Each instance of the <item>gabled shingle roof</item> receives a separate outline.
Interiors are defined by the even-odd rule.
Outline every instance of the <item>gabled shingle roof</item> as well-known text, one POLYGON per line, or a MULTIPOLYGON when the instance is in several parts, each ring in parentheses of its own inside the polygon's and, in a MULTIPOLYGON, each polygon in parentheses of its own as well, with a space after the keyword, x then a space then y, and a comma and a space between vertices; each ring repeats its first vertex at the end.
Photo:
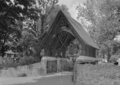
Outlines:
POLYGON ((93 40, 88 34, 85 30, 80 23, 79 23, 74 19, 70 16, 66 14, 66 13, 61 10, 60 10, 58 14, 61 13, 65 16, 75 31, 78 35, 76 35, 80 38, 79 39, 81 38, 84 42, 86 44, 93 47, 98 49, 99 48, 95 42, 93 40))
MULTIPOLYGON (((79 41, 83 41, 86 45, 99 49, 99 47, 97 45, 88 34, 85 30, 80 23, 79 23, 69 15, 64 12, 65 11, 60 10, 56 16, 56 17, 52 24, 51 25, 50 29, 47 34, 46 37, 48 37, 52 30, 52 29, 60 17, 60 16, 64 16, 68 22, 69 24, 72 28, 70 28, 72 33, 74 34, 79 41)), ((41 46, 46 42, 47 38, 44 38, 42 41, 41 46)))

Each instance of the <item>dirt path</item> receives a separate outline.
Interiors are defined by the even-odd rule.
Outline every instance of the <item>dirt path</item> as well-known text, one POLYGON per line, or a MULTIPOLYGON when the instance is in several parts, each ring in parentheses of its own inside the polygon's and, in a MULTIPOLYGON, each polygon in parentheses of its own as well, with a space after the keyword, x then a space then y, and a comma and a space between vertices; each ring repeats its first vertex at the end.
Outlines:
POLYGON ((71 80, 71 75, 65 75, 63 76, 58 76, 50 77, 46 78, 48 77, 45 78, 37 79, 37 81, 33 83, 19 84, 16 85, 74 85, 71 80))
POLYGON ((42 77, 41 76, 35 77, 7 77, 9 78, 5 77, 1 77, 0 80, 0 85, 73 85, 72 81, 71 80, 71 75, 73 74, 69 73, 64 73, 60 74, 62 73, 59 73, 55 74, 49 75, 42 77))

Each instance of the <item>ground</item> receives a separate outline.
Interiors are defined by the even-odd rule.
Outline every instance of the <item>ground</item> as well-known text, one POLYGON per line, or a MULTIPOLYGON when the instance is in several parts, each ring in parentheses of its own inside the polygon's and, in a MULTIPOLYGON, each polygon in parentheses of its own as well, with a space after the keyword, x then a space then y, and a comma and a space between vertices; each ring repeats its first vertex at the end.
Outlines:
POLYGON ((0 85, 73 85, 73 83, 71 79, 71 74, 70 73, 68 74, 69 73, 65 74, 64 73, 62 74, 54 74, 56 75, 52 74, 54 75, 50 75, 43 77, 26 77, 20 78, 16 77, 15 79, 15 77, 11 78, 0 78, 0 85))
POLYGON ((46 78, 37 79, 37 82, 33 83, 19 84, 16 85, 73 85, 72 81, 71 80, 71 76, 70 75, 66 75, 64 76, 58 76, 46 78))

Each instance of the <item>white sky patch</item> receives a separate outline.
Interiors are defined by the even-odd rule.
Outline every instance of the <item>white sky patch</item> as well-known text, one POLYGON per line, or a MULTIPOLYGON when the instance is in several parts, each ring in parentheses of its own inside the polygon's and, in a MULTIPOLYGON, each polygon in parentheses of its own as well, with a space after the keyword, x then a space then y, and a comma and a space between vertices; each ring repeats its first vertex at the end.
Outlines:
POLYGON ((78 20, 77 18, 78 14, 78 10, 77 9, 76 10, 77 6, 81 5, 79 6, 86 8, 84 4, 83 6, 83 3, 75 2, 76 3, 72 5, 69 9, 69 11, 72 17, 79 22, 80 22, 81 18, 78 20))
POLYGON ((85 8, 85 7, 82 3, 76 2, 76 3, 72 5, 69 9, 69 11, 71 15, 74 19, 80 23, 86 31, 87 33, 88 31, 89 30, 85 29, 86 27, 87 26, 91 24, 87 21, 87 20, 82 17, 80 17, 79 21, 77 18, 78 14, 78 10, 75 8, 80 5, 80 6, 85 8))
POLYGON ((76 20, 77 20, 77 16, 78 10, 77 12, 76 7, 81 3, 83 3, 87 0, 59 0, 58 4, 62 5, 63 4, 67 6, 72 17, 76 20))
POLYGON ((73 0, 58 0, 58 4, 62 5, 63 4, 67 6, 69 8, 71 5, 73 0))
POLYGON ((72 5, 69 9, 69 11, 72 17, 76 20, 77 20, 77 16, 78 12, 76 8, 79 4, 77 1, 76 3, 72 5))

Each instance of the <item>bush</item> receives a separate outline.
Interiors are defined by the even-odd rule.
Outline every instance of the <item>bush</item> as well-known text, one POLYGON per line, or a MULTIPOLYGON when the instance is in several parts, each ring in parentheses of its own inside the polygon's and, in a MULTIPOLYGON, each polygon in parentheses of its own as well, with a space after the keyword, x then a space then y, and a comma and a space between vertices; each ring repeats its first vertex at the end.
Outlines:
POLYGON ((22 65, 27 65, 31 64, 36 63, 39 61, 33 57, 24 57, 22 58, 21 58, 19 62, 21 66, 22 65))
MULTIPOLYGON (((120 78, 119 79, 120 75, 120 67, 118 66, 113 65, 109 64, 104 64, 94 65, 87 64, 83 65, 77 65, 77 67, 76 71, 77 71, 75 75, 73 76, 76 77, 77 84, 78 82, 79 84, 80 85, 81 85, 81 82, 87 83, 89 84, 84 84, 87 85, 92 85, 90 83, 93 82, 92 84, 93 85, 102 85, 99 83, 104 83, 109 82, 106 84, 101 84, 104 85, 113 85, 108 83, 110 83, 115 82, 113 81, 118 80, 119 82, 120 78), (98 82, 94 82, 95 81, 100 81, 98 82)), ((119 83, 118 85, 120 85, 119 83)))
POLYGON ((16 77, 24 77, 28 76, 24 73, 20 74, 16 77))

